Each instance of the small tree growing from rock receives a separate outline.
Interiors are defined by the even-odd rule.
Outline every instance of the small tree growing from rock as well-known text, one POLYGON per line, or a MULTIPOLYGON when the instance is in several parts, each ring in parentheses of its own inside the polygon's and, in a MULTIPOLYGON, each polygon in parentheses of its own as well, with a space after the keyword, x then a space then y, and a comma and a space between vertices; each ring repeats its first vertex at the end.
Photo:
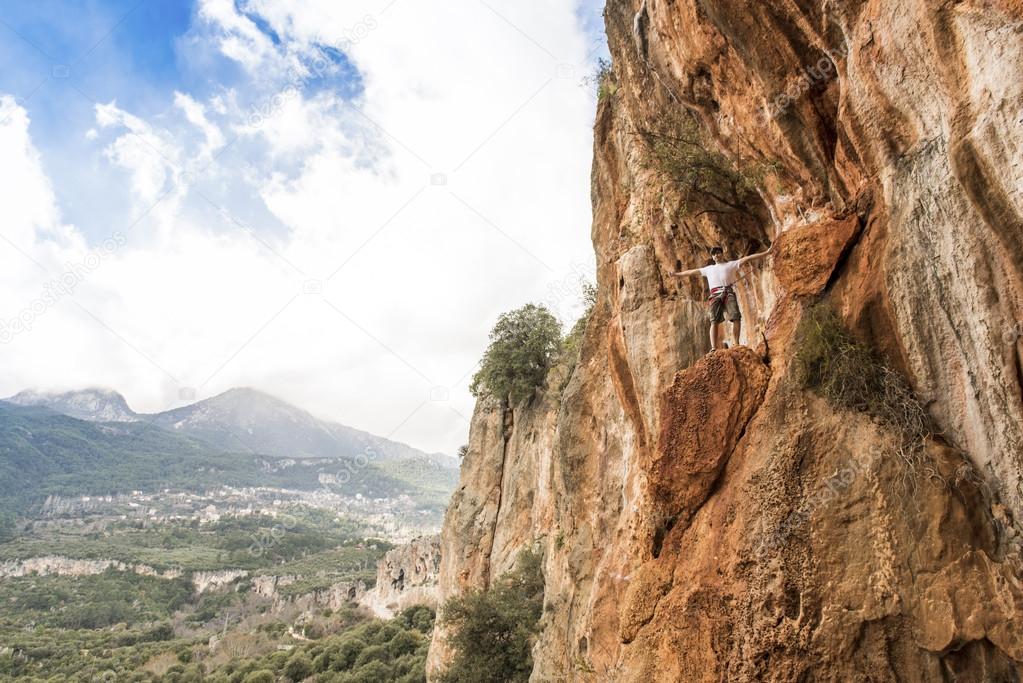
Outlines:
POLYGON ((753 207, 758 198, 757 189, 770 169, 769 165, 745 163, 738 159, 734 160, 716 150, 694 115, 687 111, 667 111, 657 119, 650 128, 639 132, 645 144, 646 164, 679 191, 682 201, 681 214, 695 217, 705 214, 742 214, 756 219, 753 207))
POLYGON ((480 368, 473 378, 470 389, 475 397, 488 396, 517 403, 532 397, 535 391, 543 386, 548 372, 556 360, 561 347, 561 327, 557 319, 544 305, 529 304, 500 316, 490 335, 491 342, 482 359, 480 368))

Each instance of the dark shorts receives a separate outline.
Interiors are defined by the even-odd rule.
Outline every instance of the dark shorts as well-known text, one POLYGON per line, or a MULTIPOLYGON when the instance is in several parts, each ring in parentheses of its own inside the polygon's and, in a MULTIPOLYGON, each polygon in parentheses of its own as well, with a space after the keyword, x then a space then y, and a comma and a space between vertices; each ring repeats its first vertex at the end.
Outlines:
POLYGON ((741 320, 741 315, 734 289, 730 288, 726 292, 718 296, 711 298, 708 303, 708 319, 713 324, 717 324, 723 322, 726 318, 733 322, 741 320))

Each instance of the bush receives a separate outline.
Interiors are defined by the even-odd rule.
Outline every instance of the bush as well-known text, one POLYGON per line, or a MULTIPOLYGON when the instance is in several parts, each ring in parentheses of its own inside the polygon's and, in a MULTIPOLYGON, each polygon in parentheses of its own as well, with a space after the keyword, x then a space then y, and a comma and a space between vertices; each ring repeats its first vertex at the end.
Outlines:
POLYGON ((334 671, 346 670, 352 667, 357 657, 366 646, 365 642, 359 638, 349 635, 345 635, 342 640, 336 652, 332 654, 330 669, 334 671))
POLYGON ((533 304, 528 304, 518 309, 501 315, 490 335, 491 342, 483 357, 479 371, 474 375, 470 389, 474 396, 488 396, 517 403, 532 397, 535 391, 543 386, 548 372, 556 359, 561 346, 561 330, 559 322, 546 307, 533 304))
POLYGON ((354 663, 354 668, 358 669, 370 662, 377 661, 386 662, 390 660, 390 656, 386 647, 380 644, 374 644, 366 647, 360 652, 354 663))
POLYGON ((598 100, 602 100, 614 94, 618 88, 615 82, 611 62, 604 58, 599 58, 596 66, 592 74, 583 78, 583 83, 596 91, 598 100))
POLYGON ((385 645, 401 630, 399 626, 393 623, 385 622, 384 624, 374 636, 373 639, 374 644, 385 645))
POLYGON ((345 679, 347 683, 382 683, 380 682, 391 680, 391 672, 388 666, 379 661, 372 661, 354 671, 345 679))
POLYGON ((275 678, 273 673, 268 670, 260 670, 248 674, 243 680, 243 683, 275 683, 275 678))
POLYGON ((427 683, 427 679, 423 667, 419 667, 418 669, 410 671, 396 679, 396 683, 427 683))
POLYGON ((303 633, 305 637, 311 640, 318 640, 323 638, 326 634, 326 628, 321 622, 314 622, 306 625, 304 628, 303 633))
POLYGON ((646 146, 646 164, 678 189, 682 198, 681 215, 698 216, 705 213, 729 214, 737 213, 755 217, 750 204, 758 199, 757 188, 771 168, 766 165, 735 162, 713 148, 696 117, 691 112, 671 110, 663 114, 651 129, 639 132, 646 146))
POLYGON ((442 623, 450 629, 449 644, 454 651, 450 668, 438 677, 439 683, 512 683, 528 681, 533 666, 531 651, 542 613, 544 587, 540 555, 526 550, 519 557, 515 570, 503 576, 488 590, 471 592, 448 601, 443 608, 442 623))
POLYGON ((336 657, 338 653, 329 651, 318 654, 313 660, 313 668, 315 672, 320 673, 328 671, 331 663, 336 657))
POLYGON ((812 390, 838 407, 867 413, 901 437, 900 455, 910 461, 921 446, 924 439, 934 433, 930 418, 906 381, 900 374, 886 365, 870 348, 854 339, 844 328, 835 312, 824 303, 818 303, 806 312, 797 330, 798 348, 796 359, 799 378, 803 387, 812 390))
POLYGON ((427 675, 425 669, 421 667, 415 669, 395 680, 395 683, 427 683, 427 675))
POLYGON ((294 682, 302 681, 313 673, 313 668, 312 663, 309 658, 305 653, 299 653, 289 659, 284 668, 284 674, 294 682))
POLYGON ((395 658, 399 658, 405 655, 413 653, 419 645, 420 640, 411 631, 400 631, 387 643, 386 647, 391 657, 395 658))
POLYGON ((570 381, 580 358, 583 338, 587 326, 596 304, 597 290, 595 285, 587 282, 583 284, 582 293, 582 302, 585 307, 584 312, 574 324, 569 332, 562 341, 562 364, 564 371, 558 386, 559 392, 563 392, 570 381))
POLYGON ((431 607, 424 605, 418 605, 407 608, 398 615, 397 620, 403 626, 407 629, 412 628, 424 634, 432 632, 435 619, 435 612, 431 607))
POLYGON ((573 326, 563 341, 563 349, 573 362, 578 358, 583 335, 596 303, 597 290, 595 285, 587 282, 583 284, 582 295, 582 302, 585 308, 583 313, 573 326))

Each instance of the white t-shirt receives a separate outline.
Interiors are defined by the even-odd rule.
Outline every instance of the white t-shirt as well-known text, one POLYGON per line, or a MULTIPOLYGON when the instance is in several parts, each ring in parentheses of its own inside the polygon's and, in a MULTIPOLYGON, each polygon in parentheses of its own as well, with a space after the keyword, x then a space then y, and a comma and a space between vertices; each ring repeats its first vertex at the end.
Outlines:
POLYGON ((711 290, 716 288, 734 284, 739 278, 740 271, 738 261, 732 261, 723 263, 710 265, 699 269, 701 274, 708 280, 708 284, 711 290))

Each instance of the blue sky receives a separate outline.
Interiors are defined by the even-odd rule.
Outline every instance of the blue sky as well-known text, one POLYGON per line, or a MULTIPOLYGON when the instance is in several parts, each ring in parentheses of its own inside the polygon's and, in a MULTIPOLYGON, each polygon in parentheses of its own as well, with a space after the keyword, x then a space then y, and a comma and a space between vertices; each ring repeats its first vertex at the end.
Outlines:
POLYGON ((4 159, 0 196, 8 218, 0 232, 5 268, 0 274, 0 395, 30 388, 65 390, 93 384, 119 389, 138 410, 160 410, 240 385, 261 388, 332 419, 434 450, 454 451, 462 441, 473 402, 466 387, 498 314, 532 300, 547 303, 569 325, 579 306, 571 292, 591 269, 589 188, 594 92, 581 83, 604 54, 600 3, 571 0, 194 0, 20 0, 0 4, 0 151, 4 159), (40 302, 48 287, 121 232, 125 240, 57 302, 40 302), (21 318, 32 323, 12 338, 4 333, 21 318))
POLYGON ((122 1, 78 2, 43 0, 39 2, 6 2, 0 15, 4 23, 0 31, 6 34, 0 44, 0 59, 13 67, 0 71, 0 91, 17 95, 32 118, 32 131, 67 217, 86 230, 94 229, 89 219, 97 203, 113 200, 102 186, 103 176, 89 160, 95 157, 83 134, 94 124, 94 101, 107 102, 114 99, 143 113, 154 114, 166 108, 168 95, 185 84, 188 73, 180 69, 175 50, 176 38, 187 30, 192 16, 191 3, 122 1))
MULTIPOLYGON (((115 101, 119 107, 141 117, 159 119, 173 109, 174 92, 184 92, 200 100, 215 93, 244 84, 249 79, 243 68, 214 48, 204 27, 196 19, 196 3, 183 0, 45 0, 6 3, 0 13, 0 31, 7 34, 0 44, 0 59, 13 67, 0 71, 0 91, 16 95, 32 119, 32 131, 66 219, 96 240, 109 233, 108 218, 112 215, 132 216, 128 200, 116 189, 96 152, 96 143, 85 138, 86 131, 95 127, 95 104, 115 101)), ((330 88, 350 96, 359 94, 359 74, 339 52, 324 51, 343 67, 335 78, 312 80, 310 89, 330 88)), ((280 41, 258 14, 246 13, 277 45, 280 41)))

